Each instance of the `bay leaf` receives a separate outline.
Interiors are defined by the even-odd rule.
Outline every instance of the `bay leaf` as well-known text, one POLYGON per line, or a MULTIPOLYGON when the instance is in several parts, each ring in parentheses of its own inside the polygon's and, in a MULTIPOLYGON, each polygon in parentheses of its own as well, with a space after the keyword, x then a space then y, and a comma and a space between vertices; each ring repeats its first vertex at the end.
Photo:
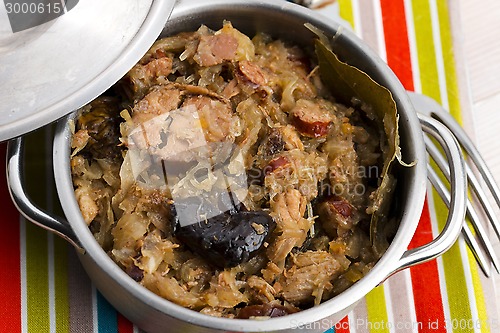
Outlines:
POLYGON ((313 30, 318 36, 315 42, 315 50, 318 61, 320 75, 323 82, 328 88, 337 101, 347 105, 362 104, 361 108, 369 118, 376 122, 381 136, 381 148, 383 156, 383 166, 379 178, 378 187, 370 196, 371 203, 366 212, 371 214, 370 231, 370 238, 373 244, 377 237, 378 226, 379 222, 386 219, 390 206, 391 199, 395 189, 396 179, 390 172, 391 167, 396 159, 402 164, 399 142, 398 113, 396 104, 390 91, 376 82, 365 72, 340 60, 331 48, 330 43, 324 34, 315 29, 313 30))

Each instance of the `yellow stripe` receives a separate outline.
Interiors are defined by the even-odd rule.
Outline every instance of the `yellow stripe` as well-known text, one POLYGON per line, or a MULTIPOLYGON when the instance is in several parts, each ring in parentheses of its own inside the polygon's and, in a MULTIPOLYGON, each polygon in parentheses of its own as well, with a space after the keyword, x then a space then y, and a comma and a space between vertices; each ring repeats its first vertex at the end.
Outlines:
MULTIPOLYGON (((443 254, 442 259, 445 276, 446 289, 448 296, 448 305, 450 310, 451 322, 459 324, 454 327, 453 332, 468 333, 474 333, 474 328, 467 325, 460 327, 460 323, 468 323, 472 322, 472 316, 470 306, 469 297, 467 293, 467 283, 465 278, 461 252, 459 244, 455 243, 450 250, 443 254)), ((448 213, 448 209, 441 200, 437 199, 435 203, 436 214, 439 226, 441 229, 445 223, 445 217, 448 213)), ((433 191, 434 198, 440 198, 436 191, 433 191)))
POLYGON ((352 27, 355 31, 355 22, 353 10, 352 0, 339 0, 339 13, 341 18, 342 18, 351 24, 352 27))
POLYGON ((384 286, 380 285, 371 291, 366 297, 366 301, 368 318, 367 327, 370 332, 379 333, 390 333, 389 326, 388 315, 386 305, 386 299, 385 295, 384 286))
POLYGON ((480 327, 480 332, 485 333, 490 333, 490 329, 489 324, 492 321, 488 318, 488 314, 485 301, 483 289, 480 278, 478 269, 475 258, 471 250, 467 247, 468 256, 471 268, 472 279, 476 301, 479 323, 475 326, 480 327))
MULTIPOLYGON (((458 82, 454 52, 452 32, 448 5, 446 1, 436 1, 437 5, 440 27, 442 47, 446 76, 446 80, 450 112, 458 122, 462 124, 461 109, 458 82)), ((487 325, 488 319, 485 299, 476 261, 471 251, 468 249, 468 256, 470 264, 473 283, 474 294, 476 299, 476 303, 480 324, 481 322, 481 332, 486 333, 490 332, 489 326, 487 325)))
MULTIPOLYGON (((442 45, 435 45, 434 42, 430 0, 413 0, 412 4, 415 26, 417 47, 423 94, 430 96, 440 103, 442 102, 442 97, 440 93, 440 84, 435 47, 442 47, 445 66, 447 90, 452 89, 451 99, 457 98, 457 94, 452 91, 456 85, 456 77, 450 74, 450 64, 446 64, 448 56, 453 55, 453 50, 450 39, 445 38, 450 36, 450 32, 446 30, 446 25, 439 24, 441 38, 445 37, 442 45)), ((459 244, 455 244, 448 252, 443 255, 443 267, 445 276, 446 290, 448 297, 448 303, 451 319, 453 321, 463 321, 467 322, 472 321, 472 316, 468 294, 466 293, 467 285, 464 274, 464 268, 459 244)), ((437 199, 435 205, 438 227, 442 229, 446 221, 445 217, 448 215, 448 209, 441 200, 437 199)), ((473 328, 467 327, 463 328, 456 324, 452 332, 474 332, 473 328)), ((447 15, 446 8, 441 7, 441 15, 447 15)), ((433 198, 439 198, 437 192, 433 191, 433 198)), ((456 108, 459 102, 454 101, 453 107, 456 108)), ((444 1, 436 1, 439 3, 444 1)))
POLYGON ((451 26, 447 1, 440 1, 436 1, 437 5, 439 20, 441 41, 442 45, 442 51, 446 76, 446 81, 450 113, 462 124, 461 110, 456 66, 451 26))
POLYGON ((413 0, 412 5, 415 33, 418 55, 418 63, 420 70, 420 74, 422 85, 422 93, 432 98, 441 103, 440 89, 439 85, 437 63, 436 55, 434 51, 435 49, 430 11, 430 5, 428 0, 413 0))

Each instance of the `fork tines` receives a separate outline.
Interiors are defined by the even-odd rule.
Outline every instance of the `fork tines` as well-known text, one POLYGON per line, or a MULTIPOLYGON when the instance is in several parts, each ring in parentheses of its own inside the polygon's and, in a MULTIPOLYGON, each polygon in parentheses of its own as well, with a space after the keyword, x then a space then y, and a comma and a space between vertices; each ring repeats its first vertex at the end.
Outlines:
MULTIPOLYGON (((469 224, 465 221, 463 232, 465 239, 481 268, 486 276, 490 276, 490 267, 487 262, 492 263, 496 271, 500 274, 500 263, 496 255, 488 234, 481 222, 477 209, 484 213, 495 231, 496 235, 500 238, 500 224, 494 210, 487 197, 486 193, 480 185, 479 181, 469 165, 466 165, 466 171, 468 184, 476 196, 477 200, 468 199, 467 206, 467 216, 481 243, 482 248, 476 240, 469 224), (486 252, 487 257, 483 254, 486 252)), ((449 114, 442 110, 434 111, 433 109, 432 116, 448 127, 455 136, 461 147, 467 152, 468 156, 467 163, 472 163, 478 170, 492 194, 498 206, 500 207, 500 192, 489 169, 479 153, 465 132, 457 122, 449 114)), ((446 179, 449 181, 450 175, 448 164, 439 150, 429 138, 425 136, 425 141, 428 153, 436 163, 446 179)), ((435 171, 429 165, 429 179, 446 205, 449 206, 449 200, 450 194, 446 186, 437 175, 435 171)))

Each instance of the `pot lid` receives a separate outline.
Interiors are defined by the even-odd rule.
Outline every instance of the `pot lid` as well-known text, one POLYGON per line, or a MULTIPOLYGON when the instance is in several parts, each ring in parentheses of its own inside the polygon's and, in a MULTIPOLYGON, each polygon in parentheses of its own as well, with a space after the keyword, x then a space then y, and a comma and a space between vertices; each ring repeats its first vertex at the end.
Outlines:
POLYGON ((147 51, 160 34, 173 8, 175 0, 98 0, 32 1, 4 0, 4 4, 0 6, 0 141, 12 138, 43 126, 84 105, 102 93, 123 76, 147 51))

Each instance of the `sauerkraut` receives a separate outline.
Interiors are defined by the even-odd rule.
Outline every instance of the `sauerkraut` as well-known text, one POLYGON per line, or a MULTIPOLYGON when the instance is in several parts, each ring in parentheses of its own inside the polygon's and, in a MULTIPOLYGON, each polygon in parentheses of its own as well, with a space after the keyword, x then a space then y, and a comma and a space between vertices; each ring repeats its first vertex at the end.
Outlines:
POLYGON ((141 60, 112 89, 80 110, 72 142, 73 152, 71 163, 75 194, 84 219, 102 248, 132 279, 171 302, 212 316, 245 318, 282 316, 316 305, 340 293, 365 275, 387 249, 393 230, 388 226, 376 243, 370 241, 371 196, 379 183, 385 132, 367 116, 361 101, 348 106, 336 102, 333 93, 322 84, 315 59, 310 52, 261 32, 251 39, 233 27, 230 22, 225 22, 218 32, 202 26, 197 30, 158 40, 141 60))

